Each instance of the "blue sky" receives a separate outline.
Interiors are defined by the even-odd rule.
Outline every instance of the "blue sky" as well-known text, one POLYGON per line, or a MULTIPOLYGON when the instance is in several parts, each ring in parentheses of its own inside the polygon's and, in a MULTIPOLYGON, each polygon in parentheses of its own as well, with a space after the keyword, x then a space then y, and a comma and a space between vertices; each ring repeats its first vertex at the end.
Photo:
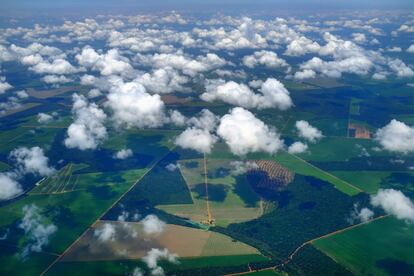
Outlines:
POLYGON ((414 8, 414 0, 207 0, 117 0, 27 0, 0 0, 0 8, 5 9, 17 9, 32 8, 36 7, 40 9, 51 8, 71 8, 94 7, 99 8, 120 7, 118 8, 127 7, 168 9, 173 8, 182 9, 199 6, 223 7, 224 6, 230 7, 251 6, 255 6, 259 7, 264 5, 278 7, 286 9, 296 9, 300 7, 304 9, 317 9, 322 8, 326 9, 335 8, 388 8, 392 8, 396 9, 403 8, 414 8))

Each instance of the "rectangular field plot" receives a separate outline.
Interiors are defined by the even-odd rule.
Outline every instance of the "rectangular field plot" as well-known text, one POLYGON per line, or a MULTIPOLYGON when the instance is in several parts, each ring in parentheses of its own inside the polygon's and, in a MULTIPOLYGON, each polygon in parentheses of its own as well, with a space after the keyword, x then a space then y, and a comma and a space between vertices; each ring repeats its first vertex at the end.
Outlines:
POLYGON ((261 255, 256 249, 245 244, 234 240, 224 235, 218 233, 192 228, 168 224, 163 232, 158 234, 154 233, 150 234, 143 231, 142 223, 136 222, 104 221, 99 221, 94 227, 90 229, 74 247, 63 257, 62 261, 84 261, 103 260, 126 259, 139 259, 145 256, 151 248, 165 248, 181 257, 220 256, 241 255, 261 255), (106 240, 102 240, 96 233, 108 227, 116 229, 114 236, 106 240))
POLYGON ((316 177, 317 178, 330 183, 336 187, 340 191, 348 195, 355 195, 363 191, 361 189, 341 179, 336 176, 322 170, 316 167, 302 159, 294 155, 284 152, 280 153, 276 156, 276 160, 286 167, 297 173, 308 176, 316 177))
POLYGON ((76 165, 72 163, 69 163, 60 170, 55 174, 51 176, 45 178, 41 180, 37 183, 35 188, 30 191, 30 194, 56 194, 74 191, 76 190, 76 187, 79 182, 79 174, 73 174, 74 170, 79 167, 84 167, 81 165, 76 165))
POLYGON ((262 213, 261 200, 248 183, 244 176, 234 176, 230 174, 230 160, 212 159, 207 159, 207 191, 206 188, 204 174, 204 164, 203 159, 192 159, 179 162, 179 169, 190 191, 193 204, 178 204, 158 205, 157 208, 172 214, 188 218, 197 222, 203 222, 208 219, 207 200, 206 190, 208 193, 208 202, 211 215, 214 220, 216 225, 227 225, 230 223, 250 220, 259 217, 262 213))
POLYGON ((357 275, 413 275, 414 271, 414 226, 390 217, 387 217, 368 224, 357 227, 317 241, 313 242, 315 246, 340 264, 344 266, 357 275))
POLYGON ((376 193, 380 188, 392 188, 400 190, 408 194, 412 194, 414 191, 414 172, 408 171, 331 171, 332 174, 358 187, 363 190, 367 193, 372 194, 376 193))

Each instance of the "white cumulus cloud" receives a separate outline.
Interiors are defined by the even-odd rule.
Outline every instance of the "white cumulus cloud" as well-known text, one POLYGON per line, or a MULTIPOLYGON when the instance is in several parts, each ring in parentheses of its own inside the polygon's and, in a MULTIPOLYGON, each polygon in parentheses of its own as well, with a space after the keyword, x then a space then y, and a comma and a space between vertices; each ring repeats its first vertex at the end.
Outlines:
POLYGON ((218 100, 234 105, 240 106, 248 109, 253 108, 263 109, 268 108, 277 108, 281 110, 285 110, 293 106, 289 91, 284 86, 281 82, 273 78, 269 78, 261 84, 260 93, 254 93, 246 84, 239 84, 233 81, 225 82, 222 80, 216 80, 207 82, 206 87, 206 92, 201 95, 201 99, 210 102, 218 100))
POLYGON ((94 103, 89 103, 83 95, 74 94, 73 97, 74 103, 72 109, 75 118, 73 123, 69 127, 67 131, 67 137, 64 141, 67 148, 77 148, 81 150, 94 149, 107 137, 107 131, 104 125, 106 118, 106 114, 94 103))
POLYGON ((301 120, 296 122, 295 126, 298 132, 299 136, 303 138, 312 143, 314 143, 315 142, 323 137, 322 132, 316 128, 310 125, 307 121, 301 120))
POLYGON ((407 153, 414 152, 414 127, 411 127, 400 121, 393 119, 391 122, 382 128, 378 129, 375 135, 375 140, 385 149, 389 151, 403 153, 407 153))
POLYGON ((380 189, 377 194, 371 196, 371 204, 376 207, 380 207, 384 209, 384 211, 398 218, 398 219, 405 220, 411 223, 414 223, 414 206, 413 202, 400 191, 392 189, 380 189))
POLYGON ((267 152, 271 154, 275 154, 278 151, 283 148, 283 142, 280 138, 280 135, 274 130, 269 128, 267 125, 257 118, 250 112, 240 107, 236 107, 231 110, 229 114, 224 115, 221 119, 216 133, 226 142, 232 152, 237 155, 244 155, 251 152, 267 152))
POLYGON ((10 157, 18 163, 16 164, 19 169, 21 173, 29 173, 36 174, 42 176, 47 176, 53 174, 56 170, 48 165, 48 158, 44 154, 43 148, 37 147, 28 148, 24 147, 20 147, 14 150, 10 153, 10 157))

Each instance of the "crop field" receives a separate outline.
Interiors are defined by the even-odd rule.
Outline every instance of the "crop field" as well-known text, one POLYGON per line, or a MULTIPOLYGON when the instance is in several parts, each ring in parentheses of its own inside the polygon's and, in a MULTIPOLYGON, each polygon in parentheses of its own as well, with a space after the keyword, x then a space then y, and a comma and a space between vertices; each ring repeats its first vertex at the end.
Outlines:
POLYGON ((387 217, 368 224, 357 227, 350 230, 313 242, 315 246, 336 261, 354 273, 360 275, 411 275, 414 271, 414 257, 413 253, 414 243, 414 236, 412 235, 414 228, 413 224, 407 224, 403 221, 399 221, 391 217, 387 217))
POLYGON ((361 189, 331 174, 316 167, 302 159, 294 155, 286 153, 281 153, 274 158, 282 165, 299 174, 315 177, 322 180, 330 183, 336 187, 337 189, 346 194, 351 195, 355 195, 361 192, 361 189))
POLYGON ((351 183, 356 186, 363 190, 367 193, 372 194, 376 193, 380 188, 401 188, 405 193, 412 194, 414 188, 412 184, 414 179, 414 173, 410 171, 331 171, 332 174, 351 183))
MULTIPOLYGON (((229 174, 229 160, 211 159, 207 159, 208 177, 208 198, 211 211, 217 225, 227 225, 230 223, 244 221, 256 218, 262 214, 260 200, 244 178, 240 177, 235 177, 229 174), (255 203, 251 204, 252 200, 255 203)), ((186 217, 198 222, 205 221, 207 216, 206 197, 206 189, 205 191, 203 159, 196 159, 192 160, 181 160, 179 169, 189 188, 193 204, 180 204, 158 205, 158 208, 165 211, 179 216, 186 217)))
MULTIPOLYGON (((47 257, 41 254, 38 258, 46 258, 50 261, 36 262, 36 275, 46 268, 44 264, 48 263, 63 251, 97 219, 102 215, 104 211, 138 179, 147 171, 145 170, 136 170, 134 171, 119 172, 114 183, 114 173, 108 174, 97 173, 90 175, 79 175, 79 184, 82 188, 72 192, 64 193, 42 194, 35 194, 29 195, 14 203, 1 207, 0 229, 1 233, 6 233, 18 227, 19 220, 23 215, 23 207, 34 204, 42 210, 42 214, 49 221, 54 223, 58 230, 51 237, 51 242, 44 251, 51 253, 54 258, 47 257)), ((13 232, 9 235, 7 245, 10 245, 16 253, 3 258, 4 264, 8 263, 11 269, 17 269, 12 264, 19 265, 21 251, 27 242, 24 238, 22 231, 13 232)))
POLYGON ((30 194, 55 194, 75 191, 78 183, 79 183, 79 175, 74 175, 73 173, 74 167, 77 167, 73 163, 69 163, 69 164, 65 166, 54 175, 41 179, 34 188, 30 192, 30 194))
POLYGON ((256 249, 218 233, 192 228, 169 224, 163 232, 159 234, 145 234, 140 223, 134 222, 99 221, 64 256, 61 261, 65 262, 70 261, 119 260, 126 259, 138 259, 144 257, 151 248, 166 248, 171 252, 175 253, 182 258, 190 257, 240 255, 249 255, 260 254, 256 249), (112 224, 117 230, 116 235, 113 239, 105 241, 100 241, 94 234, 95 230, 101 228, 107 223, 112 224))

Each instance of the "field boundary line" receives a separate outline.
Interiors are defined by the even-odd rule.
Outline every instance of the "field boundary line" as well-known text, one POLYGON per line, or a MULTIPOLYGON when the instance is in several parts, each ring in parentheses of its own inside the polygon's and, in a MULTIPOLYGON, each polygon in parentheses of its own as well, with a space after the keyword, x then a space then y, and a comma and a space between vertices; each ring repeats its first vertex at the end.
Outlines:
POLYGON ((149 167, 147 171, 134 182, 113 204, 111 204, 109 208, 105 209, 105 211, 89 226, 86 229, 74 242, 59 255, 40 275, 42 276, 46 274, 53 266, 63 258, 65 254, 66 254, 72 249, 74 245, 78 242, 86 235, 89 230, 93 228, 100 219, 111 209, 122 200, 122 198, 134 188, 148 173, 152 171, 155 166, 162 160, 172 151, 177 147, 173 146, 172 148, 168 150, 168 152, 156 161, 153 165, 149 167))
MULTIPOLYGON (((363 190, 346 181, 341 179, 334 175, 328 172, 321 169, 301 158, 296 155, 288 153, 290 155, 307 164, 313 168, 323 173, 328 176, 332 177, 333 178, 340 181, 353 188, 360 192, 364 192, 363 190)), ((334 186, 336 187, 335 184, 334 186)))

